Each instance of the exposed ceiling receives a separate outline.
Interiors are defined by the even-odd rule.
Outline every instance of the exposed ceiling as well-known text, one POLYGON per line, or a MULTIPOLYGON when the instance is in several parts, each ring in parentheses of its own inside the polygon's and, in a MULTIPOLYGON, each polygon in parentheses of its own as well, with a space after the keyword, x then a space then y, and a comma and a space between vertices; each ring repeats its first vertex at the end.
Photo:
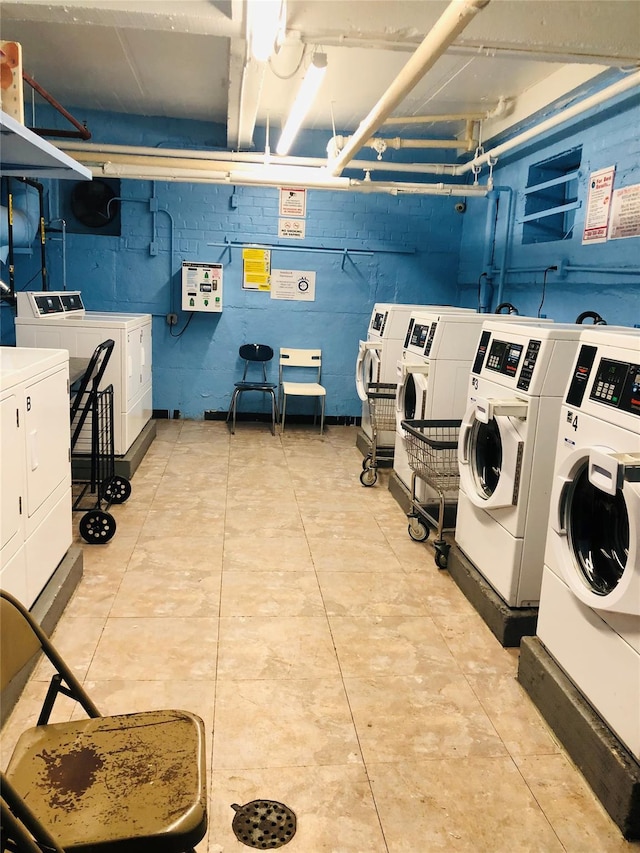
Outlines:
MULTIPOLYGON (((449 4, 438 0, 287 0, 286 39, 266 64, 250 59, 247 43, 247 4, 242 0, 138 0, 130 3, 116 0, 19 0, 2 0, 1 38, 22 43, 24 70, 80 120, 85 109, 220 122, 226 125, 229 150, 252 150, 255 125, 269 125, 277 134, 315 49, 327 54, 328 72, 319 95, 305 123, 305 128, 326 130, 328 140, 334 125, 340 134, 354 131, 394 80, 449 4)), ((391 113, 400 119, 380 135, 464 136, 465 122, 428 122, 417 126, 401 120, 408 117, 468 112, 486 115, 505 101, 509 108, 485 123, 484 138, 541 108, 609 67, 628 68, 640 64, 640 1, 630 0, 492 0, 478 12, 440 58, 391 113)), ((25 123, 31 122, 29 106, 25 123)))

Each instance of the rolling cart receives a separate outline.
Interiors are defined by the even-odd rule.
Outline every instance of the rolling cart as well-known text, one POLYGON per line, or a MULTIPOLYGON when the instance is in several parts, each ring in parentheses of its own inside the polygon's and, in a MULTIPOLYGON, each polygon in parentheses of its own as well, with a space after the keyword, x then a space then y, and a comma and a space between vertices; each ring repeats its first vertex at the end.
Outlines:
POLYGON ((384 449, 393 451, 393 447, 378 446, 380 436, 383 431, 395 432, 396 426, 395 405, 397 384, 393 383, 368 383, 367 394, 372 430, 372 443, 370 452, 363 461, 360 481, 363 486, 370 487, 376 483, 379 451, 384 449))
POLYGON ((88 367, 71 399, 71 452, 72 456, 73 510, 84 512, 79 524, 79 530, 84 540, 91 544, 104 544, 112 538, 116 531, 116 520, 108 511, 111 504, 125 503, 131 493, 131 483, 124 477, 115 475, 113 392, 112 384, 101 390, 99 385, 115 342, 109 339, 98 346, 91 357, 88 367))
POLYGON ((411 509, 407 516, 409 520, 408 531, 411 538, 416 541, 425 541, 429 535, 429 526, 436 527, 437 537, 433 543, 435 550, 435 564, 442 569, 447 568, 450 546, 443 538, 446 502, 445 493, 457 489, 459 484, 459 474, 457 449, 460 420, 405 420, 401 422, 404 430, 409 464, 412 470, 411 483, 411 509), (416 498, 416 481, 418 477, 438 492, 439 510, 437 519, 431 515, 426 505, 419 502, 416 498))

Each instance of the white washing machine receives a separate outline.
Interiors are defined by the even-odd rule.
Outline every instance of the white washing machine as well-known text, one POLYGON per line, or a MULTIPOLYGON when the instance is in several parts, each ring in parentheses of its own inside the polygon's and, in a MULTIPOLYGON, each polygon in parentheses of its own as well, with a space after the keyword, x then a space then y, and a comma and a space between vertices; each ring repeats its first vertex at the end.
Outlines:
POLYGON ((551 484, 553 476, 553 455, 562 400, 583 327, 575 324, 554 324, 546 327, 517 324, 506 326, 488 319, 483 325, 476 356, 471 368, 466 408, 460 432, 458 452, 460 479, 455 539, 459 547, 510 608, 537 606, 539 601, 551 484))
POLYGON ((69 381, 68 352, 61 350, 1 347, 0 356, 0 586, 13 594, 27 607, 31 607, 72 543, 69 381))
POLYGON ((592 706, 636 758, 640 760, 640 332, 636 330, 619 331, 606 327, 583 332, 562 407, 557 442, 537 631, 543 645, 592 706))
MULTIPOLYGON (((474 309, 460 309, 449 306, 428 306, 415 304, 376 303, 373 308, 368 329, 366 341, 360 340, 355 370, 355 380, 357 393, 362 403, 362 429, 367 438, 372 439, 372 429, 367 398, 367 390, 369 383, 396 383, 396 364, 402 353, 408 322, 412 312, 436 307, 443 312, 452 311, 466 313, 475 313, 474 309)), ((395 436, 383 434, 379 442, 387 446, 393 446, 395 436)))
POLYGON ((18 293, 16 325, 16 339, 18 346, 66 348, 71 356, 89 358, 98 344, 111 337, 116 343, 103 380, 104 387, 112 383, 114 390, 114 433, 115 455, 124 456, 152 416, 152 323, 150 314, 99 312, 85 311, 80 292, 28 292, 18 293))
MULTIPOLYGON (((397 364, 396 429, 394 459, 394 473, 406 487, 410 488, 411 472, 401 422, 408 419, 461 419, 465 411, 470 367, 477 349, 481 326, 489 315, 472 312, 455 313, 451 311, 445 313, 437 309, 424 309, 411 315, 406 331, 402 355, 397 364)), ((538 320, 517 315, 490 315, 495 322, 511 324, 528 322, 549 325, 552 320, 538 320)), ((417 500, 427 500, 435 495, 421 483, 417 483, 417 500)))

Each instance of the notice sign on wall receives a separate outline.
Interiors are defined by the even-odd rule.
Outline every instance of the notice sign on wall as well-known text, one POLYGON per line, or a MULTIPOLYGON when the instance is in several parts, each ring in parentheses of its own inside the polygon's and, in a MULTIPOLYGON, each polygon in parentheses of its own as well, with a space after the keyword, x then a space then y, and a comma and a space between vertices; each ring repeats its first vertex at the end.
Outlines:
POLYGON ((255 248, 245 248, 242 253, 243 261, 243 280, 242 287, 246 290, 268 291, 270 286, 270 269, 271 255, 270 250, 255 248))
POLYGON ((278 222, 278 236, 282 238, 299 239, 304 239, 305 235, 305 226, 306 224, 304 219, 284 219, 280 218, 278 222))
POLYGON ((316 273, 311 271, 281 270, 273 269, 271 275, 271 298, 285 300, 315 301, 315 281, 316 273))
POLYGON ((284 187, 280 189, 280 196, 279 213, 280 217, 300 217, 304 218, 306 215, 306 189, 288 188, 284 187))
POLYGON ((585 244, 590 243, 605 242, 607 238, 610 211, 615 171, 615 167, 611 166, 591 173, 589 180, 589 188, 582 243, 585 244))
POLYGON ((636 184, 616 190, 613 195, 610 220, 609 239, 619 239, 640 236, 640 185, 636 184))

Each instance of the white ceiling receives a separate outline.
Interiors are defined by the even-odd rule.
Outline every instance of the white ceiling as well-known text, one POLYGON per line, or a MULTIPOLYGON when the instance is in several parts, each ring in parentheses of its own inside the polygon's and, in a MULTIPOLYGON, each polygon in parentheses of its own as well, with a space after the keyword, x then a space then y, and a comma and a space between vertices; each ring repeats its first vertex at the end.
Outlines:
MULTIPOLYGON (((334 121, 339 132, 353 132, 397 75, 449 3, 438 0, 287 0, 287 40, 265 65, 248 59, 246 36, 246 3, 241 0, 139 0, 133 3, 122 0, 19 0, 2 0, 1 38, 22 43, 24 69, 80 121, 85 108, 226 123, 229 148, 251 148, 254 124, 280 127, 315 48, 328 54, 328 74, 305 127, 330 130, 334 121)), ((491 0, 394 111, 397 117, 469 111, 487 113, 506 97, 514 120, 540 107, 608 67, 628 67, 640 63, 640 0, 491 0)), ((430 134, 450 136, 461 133, 464 123, 427 125, 430 134)), ((399 123, 381 135, 423 135, 426 129, 399 123)), ((505 119, 493 123, 494 131, 504 128, 505 119)), ((25 123, 32 123, 29 108, 25 123)))

